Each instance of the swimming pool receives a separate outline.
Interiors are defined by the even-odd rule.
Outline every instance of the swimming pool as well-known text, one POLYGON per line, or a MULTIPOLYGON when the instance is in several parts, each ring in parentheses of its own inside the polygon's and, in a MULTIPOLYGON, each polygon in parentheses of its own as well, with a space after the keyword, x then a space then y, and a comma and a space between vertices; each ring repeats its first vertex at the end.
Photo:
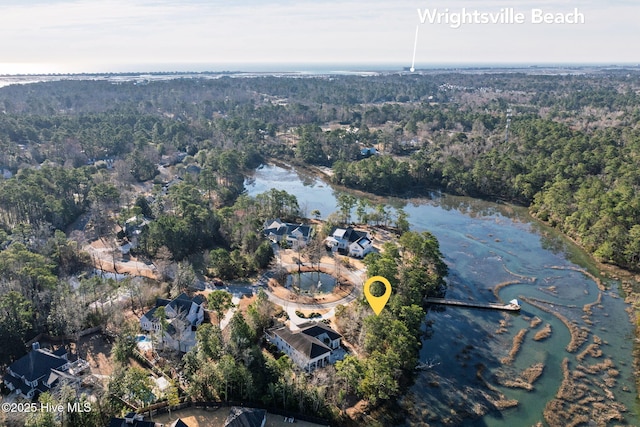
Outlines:
POLYGON ((151 340, 148 336, 139 334, 141 335, 139 335, 136 336, 136 342, 151 342, 151 340))

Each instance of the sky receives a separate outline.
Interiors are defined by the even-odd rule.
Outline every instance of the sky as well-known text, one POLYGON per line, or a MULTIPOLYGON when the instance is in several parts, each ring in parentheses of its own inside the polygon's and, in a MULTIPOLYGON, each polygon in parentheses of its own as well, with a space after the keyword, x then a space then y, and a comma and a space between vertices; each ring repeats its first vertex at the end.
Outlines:
POLYGON ((639 64, 639 49, 635 45, 640 38, 640 3, 635 0, 561 0, 553 1, 439 0, 423 1, 401 0, 55 0, 0 0, 0 74, 151 71, 202 71, 276 69, 291 71, 324 66, 339 69, 360 66, 365 68, 377 65, 408 67, 415 63, 416 68, 458 64, 550 64, 564 63, 639 64), (445 21, 420 23, 426 9, 450 17, 463 10, 488 15, 499 14, 502 8, 523 14, 525 22, 516 24, 471 22, 456 28, 445 21), (554 14, 574 14, 576 9, 584 16, 584 23, 533 24, 532 9, 554 14))

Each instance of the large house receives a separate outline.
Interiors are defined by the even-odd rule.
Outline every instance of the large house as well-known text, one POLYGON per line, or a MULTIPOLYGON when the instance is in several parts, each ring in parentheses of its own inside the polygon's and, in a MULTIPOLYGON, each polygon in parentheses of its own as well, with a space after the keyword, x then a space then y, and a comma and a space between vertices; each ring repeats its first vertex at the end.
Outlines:
POLYGON ((263 409, 248 408, 235 406, 230 408, 230 412, 225 422, 224 427, 264 427, 266 423, 266 417, 267 411, 263 409))
POLYGON ((311 238, 312 230, 311 226, 303 224, 296 224, 283 222, 279 218, 265 222, 263 231, 266 237, 275 243, 282 244, 285 242, 290 247, 294 248, 307 246, 311 238))
POLYGON ((336 228, 331 235, 325 239, 325 244, 334 251, 348 255, 353 257, 362 258, 373 251, 373 242, 367 231, 357 230, 351 227, 346 228, 336 228))
POLYGON ((270 341, 281 351, 289 356, 295 364, 306 371, 310 372, 319 367, 324 367, 331 362, 331 357, 334 351, 339 348, 342 336, 328 326, 321 322, 311 322, 300 325, 300 331, 292 332, 287 326, 270 329, 267 335, 270 341))
POLYGON ((141 215, 136 215, 126 220, 122 232, 126 238, 125 243, 120 246, 119 249, 123 255, 128 255, 132 249, 134 249, 138 247, 140 236, 144 227, 150 223, 151 221, 141 215))
POLYGON ((47 392, 59 384, 60 380, 75 380, 75 377, 66 373, 72 364, 67 360, 67 350, 62 347, 55 351, 51 351, 39 348, 39 343, 35 342, 30 352, 10 365, 7 369, 7 373, 4 377, 4 383, 9 390, 13 391, 27 399, 31 399, 42 393, 47 392))
POLYGON ((109 423, 108 427, 159 427, 163 425, 156 423, 153 421, 146 421, 142 415, 137 414, 134 412, 130 412, 125 415, 124 418, 112 418, 109 423))
POLYGON ((140 322, 141 329, 150 332, 154 332, 159 335, 162 328, 162 324, 159 318, 155 314, 159 307, 165 307, 165 318, 167 326, 162 337, 163 344, 182 352, 188 352, 195 344, 195 329, 204 321, 204 309, 203 304, 205 300, 202 296, 198 295, 192 298, 184 292, 173 300, 169 300, 158 298, 155 306, 141 317, 140 322))

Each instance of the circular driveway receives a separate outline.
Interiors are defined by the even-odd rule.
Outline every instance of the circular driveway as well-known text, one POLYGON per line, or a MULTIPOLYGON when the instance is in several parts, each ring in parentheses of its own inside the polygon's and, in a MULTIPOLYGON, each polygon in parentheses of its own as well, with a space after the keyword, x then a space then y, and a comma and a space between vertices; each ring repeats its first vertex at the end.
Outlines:
MULTIPOLYGON (((311 320, 299 317, 295 311, 308 310, 324 310, 329 309, 329 312, 322 315, 323 319, 332 318, 335 313, 335 307, 348 304, 355 300, 362 292, 363 278, 366 273, 366 269, 352 271, 345 268, 340 274, 344 276, 354 285, 352 292, 348 295, 336 301, 323 303, 322 302, 306 303, 301 303, 294 301, 284 299, 273 294, 266 285, 268 281, 272 276, 272 271, 266 272, 257 284, 264 285, 264 291, 268 296, 270 301, 282 307, 287 313, 291 322, 291 329, 296 329, 296 326, 311 320)), ((336 267, 332 264, 325 263, 321 263, 317 265, 326 271, 331 271, 336 267)), ((297 264, 283 264, 283 268, 292 267, 297 267, 297 264)))

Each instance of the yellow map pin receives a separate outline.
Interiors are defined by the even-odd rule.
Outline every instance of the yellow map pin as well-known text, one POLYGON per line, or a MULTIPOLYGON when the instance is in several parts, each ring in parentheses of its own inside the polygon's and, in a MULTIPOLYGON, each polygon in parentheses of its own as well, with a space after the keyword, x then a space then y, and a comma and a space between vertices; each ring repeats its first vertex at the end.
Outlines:
POLYGON ((380 276, 375 276, 368 279, 364 284, 364 293, 366 298, 376 315, 378 316, 385 306, 389 299, 391 295, 392 289, 390 282, 384 277, 380 276), (378 297, 371 294, 370 289, 371 284, 375 282, 379 282, 384 284, 386 289, 384 294, 378 297))

